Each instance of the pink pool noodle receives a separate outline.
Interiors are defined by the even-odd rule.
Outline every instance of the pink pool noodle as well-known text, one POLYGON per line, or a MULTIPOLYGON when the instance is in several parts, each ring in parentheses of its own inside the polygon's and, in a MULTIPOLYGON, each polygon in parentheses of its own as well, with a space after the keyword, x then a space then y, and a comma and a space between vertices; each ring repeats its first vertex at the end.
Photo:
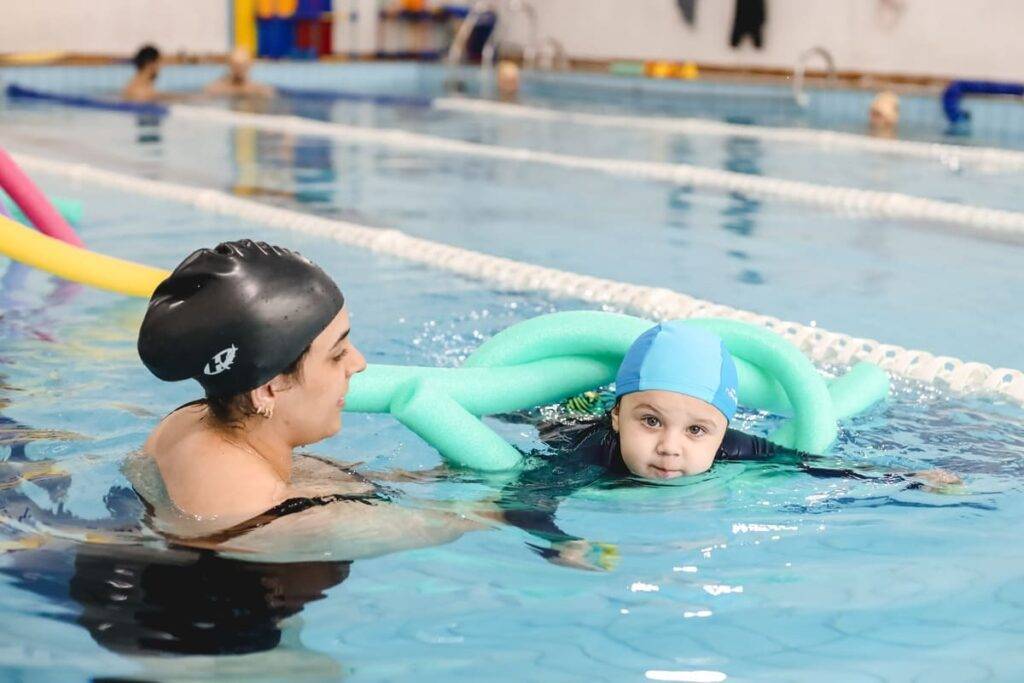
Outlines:
POLYGON ((83 247, 84 243, 42 192, 20 168, 6 151, 0 148, 0 186, 22 210, 28 218, 42 233, 78 247, 83 247))

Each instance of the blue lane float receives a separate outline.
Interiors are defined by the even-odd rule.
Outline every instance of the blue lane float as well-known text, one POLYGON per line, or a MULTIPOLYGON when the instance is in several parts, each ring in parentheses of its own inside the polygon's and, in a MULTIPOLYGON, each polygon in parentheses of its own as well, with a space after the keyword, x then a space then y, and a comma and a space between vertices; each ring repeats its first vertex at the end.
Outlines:
MULTIPOLYGON (((42 101, 74 107, 162 116, 166 116, 170 109, 162 104, 125 102, 81 95, 71 95, 30 88, 11 83, 6 89, 6 96, 13 99, 24 99, 42 101)), ((433 98, 423 97, 364 93, 345 91, 286 88, 276 88, 276 93, 290 98, 327 101, 342 101, 365 102, 389 106, 418 107, 432 107, 433 98)))
POLYGON ((315 100, 368 102, 376 104, 396 106, 419 107, 431 107, 434 99, 427 97, 408 96, 364 93, 348 91, 286 88, 276 88, 278 94, 297 99, 311 99, 315 100))
MULTIPOLYGON (((512 412, 561 401, 581 392, 610 384, 629 345, 653 323, 638 317, 591 311, 548 314, 511 326, 478 348, 460 368, 430 368, 374 364, 353 378, 345 409, 354 412, 389 413, 438 450, 448 463, 481 471, 502 471, 518 468, 523 455, 480 421, 479 416, 512 412)), ((792 417, 768 438, 780 445, 814 453, 824 453, 836 438, 838 420, 857 414, 888 395, 889 376, 878 367, 864 362, 833 382, 827 382, 797 348, 776 334, 755 325, 719 319, 693 319, 686 323, 702 326, 719 335, 733 355, 739 377, 741 406, 792 417)))
POLYGON ((7 97, 15 99, 26 99, 42 101, 75 107, 102 110, 135 113, 156 116, 166 116, 169 112, 168 107, 153 103, 140 103, 111 100, 90 97, 82 95, 70 95, 29 88, 14 84, 9 84, 6 89, 7 97))
POLYGON ((994 95, 1002 95, 1024 97, 1024 84, 1000 82, 959 80, 951 82, 942 95, 943 108, 949 122, 954 125, 967 123, 970 119, 970 113, 962 108, 961 103, 964 96, 977 94, 994 95))

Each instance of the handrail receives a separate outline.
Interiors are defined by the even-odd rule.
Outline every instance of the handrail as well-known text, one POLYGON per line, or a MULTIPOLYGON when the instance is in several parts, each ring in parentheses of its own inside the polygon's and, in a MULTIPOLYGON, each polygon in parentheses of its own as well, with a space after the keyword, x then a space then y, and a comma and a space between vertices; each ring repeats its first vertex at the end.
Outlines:
MULTIPOLYGON (((528 33, 526 42, 523 47, 523 65, 531 65, 535 63, 538 50, 538 42, 537 38, 539 34, 538 19, 534 6, 526 0, 505 0, 509 18, 519 13, 526 17, 528 24, 528 33)), ((483 47, 481 57, 482 76, 494 68, 500 42, 504 42, 508 21, 503 19, 499 12, 494 29, 483 47)))
POLYGON ((541 46, 536 56, 536 67, 542 69, 563 71, 568 69, 569 63, 563 44, 552 36, 548 36, 541 42, 541 46))
MULTIPOLYGON (((539 32, 537 12, 533 5, 526 0, 477 0, 454 36, 445 64, 448 70, 454 70, 463 61, 466 45, 473 30, 479 23, 484 13, 493 13, 495 17, 494 27, 482 49, 480 80, 486 85, 493 71, 501 43, 505 41, 509 17, 520 14, 526 17, 528 34, 526 43, 523 47, 523 65, 529 67, 537 62, 539 32)), ((449 77, 446 81, 454 80, 449 77)))
POLYGON ((951 124, 959 124, 966 123, 970 118, 970 113, 964 110, 960 105, 963 96, 969 94, 983 94, 1006 95, 1024 97, 1024 84, 999 82, 958 80, 952 82, 945 90, 942 97, 944 111, 951 124))
POLYGON ((469 13, 461 23, 451 44, 446 61, 447 65, 451 67, 457 66, 461 63, 470 34, 479 22, 482 15, 488 12, 497 12, 497 3, 487 0, 478 0, 472 7, 469 13))
POLYGON ((793 73, 793 94, 796 102, 802 109, 809 104, 809 98, 804 91, 804 83, 807 63, 813 56, 821 56, 826 64, 828 78, 830 83, 835 83, 837 76, 835 62, 830 52, 822 46, 815 46, 806 50, 799 55, 793 73))

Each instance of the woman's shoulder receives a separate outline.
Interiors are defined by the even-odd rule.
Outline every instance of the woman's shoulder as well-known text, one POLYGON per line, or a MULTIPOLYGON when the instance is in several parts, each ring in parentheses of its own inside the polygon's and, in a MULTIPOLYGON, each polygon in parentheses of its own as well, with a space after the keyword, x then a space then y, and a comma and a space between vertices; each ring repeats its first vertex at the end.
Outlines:
POLYGON ((266 462, 225 439, 203 424, 196 407, 185 407, 164 418, 147 441, 142 453, 155 462, 169 498, 181 512, 196 517, 242 518, 261 512, 278 503, 284 498, 287 487, 266 462))
POLYGON ((202 430, 206 408, 199 402, 192 402, 179 407, 164 417, 151 432, 143 447, 144 451, 151 454, 168 450, 179 443, 183 439, 202 430))

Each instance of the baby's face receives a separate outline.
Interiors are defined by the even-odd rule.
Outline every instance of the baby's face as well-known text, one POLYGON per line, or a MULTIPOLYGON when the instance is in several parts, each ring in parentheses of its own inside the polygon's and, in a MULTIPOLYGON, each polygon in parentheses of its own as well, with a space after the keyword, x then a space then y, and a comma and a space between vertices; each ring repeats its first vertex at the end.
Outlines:
POLYGON ((626 394, 612 412, 612 427, 619 434, 621 452, 625 465, 634 475, 652 479, 667 479, 703 473, 710 468, 724 437, 728 423, 724 415, 709 403, 696 398, 668 391, 651 390, 626 394))

